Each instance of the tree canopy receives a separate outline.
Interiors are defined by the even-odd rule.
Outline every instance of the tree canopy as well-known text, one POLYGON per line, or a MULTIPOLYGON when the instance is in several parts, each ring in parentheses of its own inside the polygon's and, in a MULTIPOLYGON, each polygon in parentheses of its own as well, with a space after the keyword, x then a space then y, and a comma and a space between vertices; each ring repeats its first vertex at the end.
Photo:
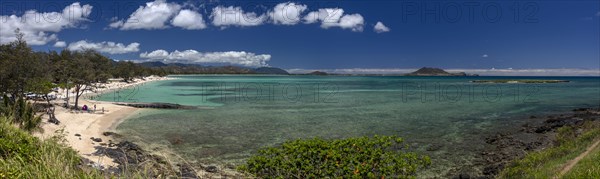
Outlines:
POLYGON ((65 49, 61 51, 35 52, 26 42, 23 38, 23 35, 18 28, 15 32, 17 40, 6 44, 0 45, 0 94, 4 95, 8 95, 13 102, 22 97, 27 93, 46 94, 52 91, 53 88, 60 87, 68 89, 74 88, 75 92, 75 108, 77 108, 78 99, 82 94, 96 83, 105 82, 110 78, 123 78, 126 83, 137 77, 143 77, 151 75, 156 75, 163 76, 167 74, 164 71, 141 66, 135 63, 122 61, 117 62, 93 50, 85 49, 76 51, 72 51, 65 49))

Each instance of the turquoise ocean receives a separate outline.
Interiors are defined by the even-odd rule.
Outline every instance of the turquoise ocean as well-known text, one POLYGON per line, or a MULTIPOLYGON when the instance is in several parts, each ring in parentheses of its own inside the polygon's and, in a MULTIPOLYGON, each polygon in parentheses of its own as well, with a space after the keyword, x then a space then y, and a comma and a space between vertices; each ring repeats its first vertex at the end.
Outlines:
POLYGON ((116 130, 128 140, 142 144, 150 150, 170 150, 188 161, 221 165, 230 164, 241 164, 248 157, 262 147, 273 146, 291 139, 320 137, 333 138, 380 135, 397 135, 405 138, 412 150, 431 156, 435 166, 427 171, 434 175, 444 173, 456 166, 470 164, 479 151, 485 147, 485 137, 500 131, 519 128, 533 115, 537 116, 567 112, 577 107, 600 107, 600 78, 596 77, 415 77, 393 76, 266 76, 232 75, 191 75, 187 76, 171 76, 172 80, 153 82, 100 95, 97 99, 104 101, 139 102, 163 102, 199 107, 189 110, 145 109, 121 123, 116 130), (469 81, 494 79, 538 79, 569 80, 569 83, 535 84, 477 84, 469 81), (435 145, 439 150, 430 151, 426 149, 435 145))

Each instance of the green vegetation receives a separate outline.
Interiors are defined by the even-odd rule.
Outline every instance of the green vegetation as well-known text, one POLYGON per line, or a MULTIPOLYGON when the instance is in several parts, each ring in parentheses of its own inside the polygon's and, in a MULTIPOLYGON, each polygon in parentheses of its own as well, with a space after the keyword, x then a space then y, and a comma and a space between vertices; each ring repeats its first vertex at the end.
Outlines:
POLYGON ((100 82, 105 82, 110 78, 122 78, 126 81, 130 81, 133 78, 141 78, 151 75, 165 76, 166 71, 159 69, 146 68, 132 62, 116 62, 108 58, 93 50, 70 51, 65 49, 60 52, 53 51, 45 52, 34 52, 23 39, 23 35, 18 29, 15 31, 17 40, 7 44, 0 45, 0 95, 8 95, 13 103, 18 99, 24 97, 26 93, 32 93, 44 95, 52 91, 54 87, 74 88, 76 93, 74 108, 77 108, 79 97, 92 86, 100 82))
POLYGON ((10 101, 6 95, 2 98, 4 99, 2 104, 0 104, 0 115, 6 118, 9 123, 17 125, 20 128, 29 132, 37 131, 41 131, 40 125, 41 121, 41 116, 36 115, 32 104, 28 103, 22 98, 20 98, 15 101, 10 101))
POLYGON ((89 166, 85 166, 81 158, 76 151, 65 144, 64 136, 59 133, 53 137, 45 140, 41 140, 24 131, 13 126, 6 117, 0 115, 0 178, 99 178, 162 178, 168 176, 178 176, 174 170, 167 170, 161 173, 151 169, 152 163, 140 166, 130 167, 125 167, 127 170, 118 175, 110 173, 106 173, 89 166))
POLYGON ((371 138, 365 137, 331 140, 326 140, 318 138, 303 140, 297 140, 285 142, 280 146, 263 149, 258 151, 258 154, 250 158, 245 165, 238 167, 242 171, 248 172, 258 177, 265 178, 327 178, 331 177, 340 178, 409 178, 414 177, 417 170, 425 167, 431 164, 430 158, 426 156, 420 156, 411 152, 406 152, 407 146, 402 145, 403 139, 395 136, 375 136, 371 138))
POLYGON ((564 80, 473 80, 472 83, 563 83, 568 82, 570 81, 564 80))
POLYGON ((522 159, 515 161, 500 173, 499 178, 551 178, 558 175, 560 171, 566 162, 573 159, 586 150, 587 147, 600 138, 600 126, 596 123, 590 122, 586 122, 582 128, 581 134, 577 135, 577 132, 570 126, 559 128, 556 138, 556 145, 553 147, 539 151, 529 153, 522 159))
POLYGON ((577 163, 569 172, 564 175, 564 178, 600 178, 600 145, 599 145, 589 154, 577 163))
POLYGON ((54 51, 47 52, 34 52, 23 39, 23 35, 17 28, 17 40, 7 44, 0 45, 0 96, 2 96, 0 103, 0 178, 115 178, 119 177, 130 178, 159 178, 169 176, 178 176, 174 170, 158 172, 150 169, 153 163, 126 167, 126 171, 118 176, 100 171, 88 166, 84 166, 82 158, 72 149, 65 144, 64 137, 60 135, 42 141, 31 134, 36 131, 40 131, 41 116, 36 114, 35 103, 28 102, 25 97, 27 93, 42 94, 50 107, 50 101, 47 95, 54 87, 75 88, 76 94, 76 102, 74 108, 77 108, 77 100, 82 93, 97 83, 107 81, 110 77, 121 78, 127 81, 135 77, 142 77, 150 75, 165 75, 166 73, 140 66, 131 62, 115 62, 92 50, 74 51, 63 50, 59 53, 54 51), (121 73, 128 70, 127 74, 121 73))
POLYGON ((75 151, 63 144, 59 143, 58 137, 42 141, 25 132, 10 125, 5 117, 0 117, 0 178, 103 178, 101 174, 96 170, 85 170, 80 166, 81 160, 75 151))

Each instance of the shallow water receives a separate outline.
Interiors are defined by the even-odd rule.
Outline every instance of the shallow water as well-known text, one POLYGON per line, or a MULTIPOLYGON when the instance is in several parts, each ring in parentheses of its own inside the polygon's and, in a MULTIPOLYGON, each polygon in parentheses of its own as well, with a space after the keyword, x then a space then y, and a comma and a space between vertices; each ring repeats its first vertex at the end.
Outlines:
POLYGON ((506 129, 520 126, 531 115, 540 115, 565 112, 577 107, 600 106, 600 78, 584 77, 384 77, 330 76, 271 76, 199 75, 195 76, 173 76, 178 79, 148 83, 140 86, 102 95, 98 99, 108 101, 149 102, 164 102, 203 107, 195 110, 145 110, 122 123, 118 129, 127 139, 157 146, 166 147, 190 161, 221 164, 228 163, 238 164, 259 148, 278 144, 289 139, 318 137, 335 138, 369 135, 396 135, 404 137, 414 150, 430 155, 435 165, 429 172, 435 174, 443 173, 453 166, 470 163, 478 150, 485 146, 484 136, 506 129), (570 80, 570 83, 543 84, 475 84, 468 81, 487 79, 551 79, 570 80), (440 150, 429 152, 424 149, 433 144, 441 145, 440 150))

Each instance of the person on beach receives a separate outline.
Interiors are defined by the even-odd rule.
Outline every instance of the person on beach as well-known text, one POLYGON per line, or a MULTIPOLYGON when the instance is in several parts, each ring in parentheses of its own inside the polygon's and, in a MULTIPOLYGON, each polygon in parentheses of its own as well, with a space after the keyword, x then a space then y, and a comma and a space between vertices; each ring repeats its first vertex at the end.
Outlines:
POLYGON ((94 107, 93 111, 95 114, 96 108, 96 104, 94 104, 93 109, 94 107))

